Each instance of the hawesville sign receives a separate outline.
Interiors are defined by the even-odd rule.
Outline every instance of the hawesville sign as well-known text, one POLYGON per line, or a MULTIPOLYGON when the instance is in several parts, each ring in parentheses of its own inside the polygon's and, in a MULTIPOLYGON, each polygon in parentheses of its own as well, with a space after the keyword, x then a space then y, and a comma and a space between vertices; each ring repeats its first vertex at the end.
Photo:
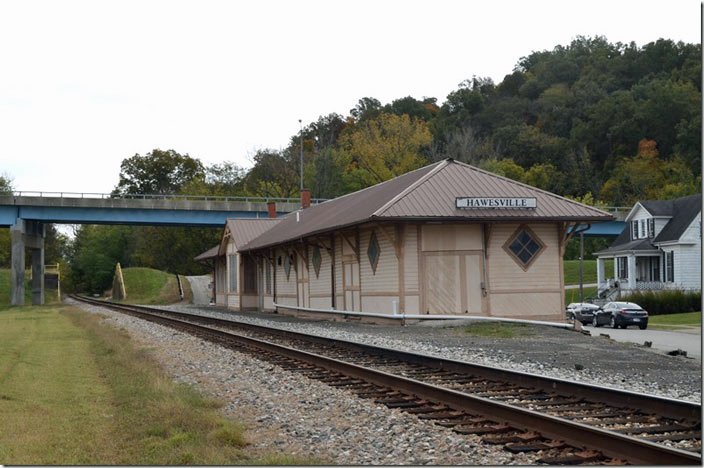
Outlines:
POLYGON ((463 209, 535 209, 537 206, 537 202, 536 198, 493 197, 456 197, 456 208, 463 209))

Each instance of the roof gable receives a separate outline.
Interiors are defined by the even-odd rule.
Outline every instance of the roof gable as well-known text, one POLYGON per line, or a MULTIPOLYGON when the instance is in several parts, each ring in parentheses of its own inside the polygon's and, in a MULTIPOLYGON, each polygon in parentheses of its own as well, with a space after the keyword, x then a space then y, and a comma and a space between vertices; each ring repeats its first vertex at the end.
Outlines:
POLYGON ((612 220, 610 214, 551 193, 473 167, 466 164, 447 159, 362 190, 284 216, 276 226, 245 245, 242 250, 251 250, 270 246, 366 222, 378 220, 419 220, 423 219, 481 221, 499 220, 534 221, 574 221, 583 222, 612 220), (515 197, 536 198, 538 205, 536 209, 457 209, 456 197, 515 197))
POLYGON ((445 160, 443 163, 375 213, 375 217, 406 218, 458 218, 491 220, 508 219, 575 220, 591 221, 607 221, 612 219, 611 215, 600 210, 534 187, 477 168, 454 160, 445 160), (456 204, 456 197, 501 197, 536 198, 537 205, 536 209, 457 209, 456 204))
POLYGON ((277 224, 280 218, 255 218, 251 219, 241 218, 233 218, 226 221, 226 233, 230 232, 230 238, 237 249, 260 236, 277 224))
POLYGON ((673 216, 652 242, 654 243, 675 241, 680 239, 682 235, 701 211, 701 206, 702 198, 701 194, 697 194, 668 201, 671 203, 672 215, 673 216))

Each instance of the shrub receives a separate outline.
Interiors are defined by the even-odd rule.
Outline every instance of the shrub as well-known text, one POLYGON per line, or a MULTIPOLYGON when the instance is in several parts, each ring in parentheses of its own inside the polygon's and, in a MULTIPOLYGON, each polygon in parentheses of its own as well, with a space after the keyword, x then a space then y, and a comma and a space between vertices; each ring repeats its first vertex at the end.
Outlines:
POLYGON ((691 312, 702 311, 701 296, 701 292, 696 292, 676 290, 666 290, 664 291, 651 291, 637 292, 622 298, 620 300, 631 302, 635 302, 648 311, 649 315, 662 315, 691 312))

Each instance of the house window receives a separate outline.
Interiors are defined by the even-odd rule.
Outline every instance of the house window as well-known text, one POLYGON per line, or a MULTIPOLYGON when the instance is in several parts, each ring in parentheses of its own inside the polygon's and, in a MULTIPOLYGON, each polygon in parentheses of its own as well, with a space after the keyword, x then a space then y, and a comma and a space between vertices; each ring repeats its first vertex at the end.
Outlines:
POLYGON ((235 254, 229 254, 228 257, 229 265, 228 269, 229 273, 229 292, 237 292, 237 259, 235 254))
POLYGON ((374 274, 375 274, 380 254, 380 248, 375 232, 372 232, 367 252, 368 257, 374 274))
POLYGON ((618 278, 623 279, 628 279, 627 257, 619 257, 617 258, 618 268, 618 278))
POLYGON ((515 262, 526 271, 546 246, 538 238, 527 226, 520 226, 517 230, 509 239, 504 246, 504 250, 508 252, 515 262))
POLYGON ((651 281, 660 281, 660 258, 658 257, 650 257, 651 273, 651 281))
POLYGON ((674 282, 674 251, 669 251, 671 252, 666 252, 666 282, 674 282))
POLYGON ((648 221, 648 237, 651 238, 655 237, 654 232, 654 219, 652 218, 650 218, 646 221, 648 221))
POLYGON ((266 294, 271 294, 271 265, 268 259, 264 259, 265 265, 265 290, 266 294))
POLYGON ((317 278, 319 277, 320 269, 322 261, 321 252, 319 246, 315 245, 317 246, 313 246, 312 261, 314 268, 315 273, 317 278))
POLYGON ((638 221, 632 221, 631 224, 631 240, 634 240, 638 238, 638 221))
POLYGON ((647 220, 643 219, 641 220, 640 221, 640 234, 639 238, 645 238, 647 237, 646 230, 646 221, 647 220))

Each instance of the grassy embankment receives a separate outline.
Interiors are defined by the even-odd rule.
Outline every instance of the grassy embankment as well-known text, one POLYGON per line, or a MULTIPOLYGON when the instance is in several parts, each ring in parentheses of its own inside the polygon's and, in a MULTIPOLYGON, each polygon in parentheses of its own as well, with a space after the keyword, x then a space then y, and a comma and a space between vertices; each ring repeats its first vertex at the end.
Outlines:
MULTIPOLYGON (((176 276, 173 274, 149 268, 137 267, 133 267, 123 269, 123 275, 127 296, 125 303, 155 305, 171 304, 180 301, 179 291, 176 276)), ((184 298, 187 302, 192 295, 189 284, 185 277, 181 277, 181 281, 184 288, 184 298)))
POLYGON ((701 328, 702 322, 702 312, 688 312, 690 313, 674 314, 649 316, 649 328, 658 328, 658 329, 675 331, 679 330, 695 328, 701 328))
POLYGON ((135 349, 126 332, 100 324, 100 317, 68 306, 55 305, 40 307, 0 307, 0 387, 0 462, 4 464, 99 465, 161 465, 184 464, 215 465, 244 464, 310 464, 311 460, 277 456, 253 457, 247 453, 244 427, 220 416, 217 410, 221 403, 203 397, 186 386, 174 384, 159 368, 145 349, 135 349))
MULTIPOLYGON (((579 285, 579 260, 564 260, 564 271, 565 285, 579 285)), ((596 260, 584 260, 583 265, 583 279, 584 284, 597 283, 596 260)), ((607 277, 613 277, 613 260, 605 260, 605 273, 607 277)))

